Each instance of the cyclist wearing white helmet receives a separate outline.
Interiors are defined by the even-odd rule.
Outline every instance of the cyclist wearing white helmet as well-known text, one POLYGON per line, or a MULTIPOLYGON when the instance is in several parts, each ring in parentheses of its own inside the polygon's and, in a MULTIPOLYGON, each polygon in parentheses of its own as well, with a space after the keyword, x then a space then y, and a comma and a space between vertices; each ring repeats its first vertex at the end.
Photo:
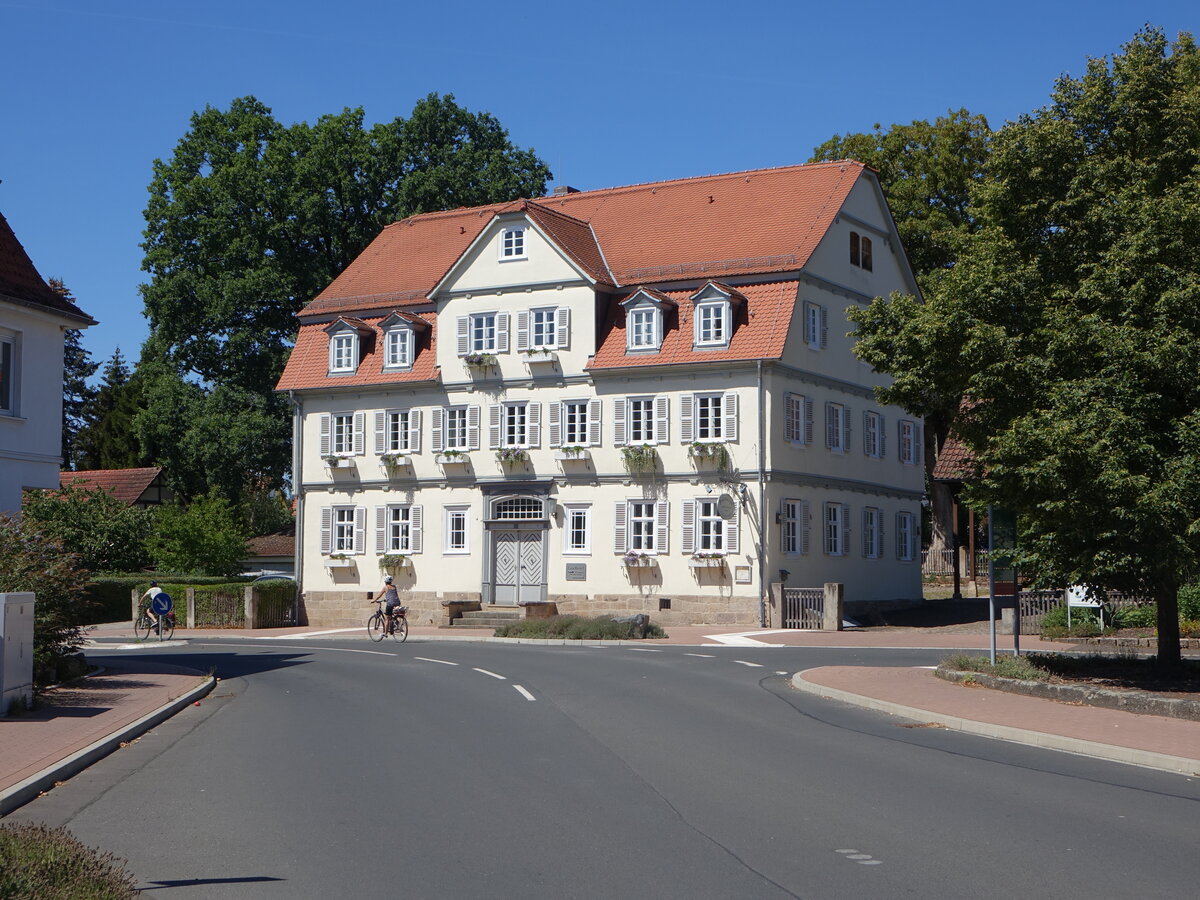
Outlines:
POLYGON ((393 611, 401 605, 397 590, 393 582, 393 576, 389 574, 384 577, 383 584, 378 593, 384 603, 386 633, 391 635, 393 626, 393 611))

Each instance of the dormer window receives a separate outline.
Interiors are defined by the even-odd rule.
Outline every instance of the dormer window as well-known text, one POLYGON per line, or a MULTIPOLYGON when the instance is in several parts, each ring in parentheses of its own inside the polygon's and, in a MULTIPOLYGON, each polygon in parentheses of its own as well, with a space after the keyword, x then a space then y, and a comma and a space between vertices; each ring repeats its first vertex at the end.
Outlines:
POLYGON ((645 352, 656 351, 661 348, 664 335, 664 311, 669 308, 674 308, 676 304, 670 297, 657 291, 641 287, 620 304, 626 309, 626 329, 627 351, 634 352, 645 352))
POLYGON ((733 329, 733 312, 735 305, 746 303, 744 295, 729 286, 711 282, 690 297, 694 307, 694 345, 698 348, 722 348, 728 346, 733 329))
POLYGON ((512 227, 504 229, 501 235, 500 250, 500 257, 501 261, 526 258, 525 227, 512 227))
POLYGON ((329 358, 329 373, 352 373, 356 370, 357 358, 357 335, 353 332, 343 332, 332 335, 330 339, 329 358))
POLYGON ((386 330, 384 342, 385 349, 384 364, 384 369, 393 369, 408 368, 412 366, 414 336, 411 328, 405 327, 394 327, 386 330))

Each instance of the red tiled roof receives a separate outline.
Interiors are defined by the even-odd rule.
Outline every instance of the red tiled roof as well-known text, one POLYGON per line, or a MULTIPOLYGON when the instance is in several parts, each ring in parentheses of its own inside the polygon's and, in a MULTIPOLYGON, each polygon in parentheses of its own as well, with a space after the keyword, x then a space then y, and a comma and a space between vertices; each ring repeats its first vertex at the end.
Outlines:
POLYGON ((128 505, 135 503, 145 492, 162 472, 161 467, 127 469, 64 471, 60 472, 60 487, 77 486, 89 490, 100 488, 109 492, 118 500, 128 505))
POLYGON ((936 481, 967 481, 978 477, 978 468, 975 459, 966 446, 961 443, 955 436, 949 435, 938 455, 931 477, 936 481))
POLYGON ((40 275, 4 216, 0 213, 0 296, 26 304, 50 310, 87 324, 95 324, 93 319, 72 303, 56 293, 40 275))
POLYGON ((350 311, 361 313, 401 305, 421 305, 466 249, 498 214, 525 211, 585 270, 604 283, 623 285, 793 271, 803 268, 865 168, 861 163, 845 161, 749 171, 590 191, 415 216, 387 226, 365 251, 299 313, 301 318, 350 311))
POLYGON ((780 358, 789 330, 798 288, 795 281, 773 281, 758 284, 742 285, 738 292, 746 302, 733 304, 733 329, 728 348, 694 350, 693 305, 690 298, 696 293, 695 289, 661 292, 678 306, 664 311, 662 348, 657 352, 626 353, 625 310, 620 304, 621 296, 610 305, 610 314, 602 335, 600 347, 588 368, 592 370, 700 362, 780 358))
POLYGON ((276 390, 297 390, 305 388, 430 381, 437 377, 434 351, 437 329, 436 314, 429 310, 412 314, 429 324, 429 329, 414 329, 414 360, 411 370, 387 371, 383 369, 382 336, 377 325, 391 314, 391 309, 385 314, 363 318, 363 323, 376 335, 372 340, 360 340, 362 355, 355 374, 329 376, 328 337, 323 323, 302 323, 293 349, 276 390))
POLYGON ((295 551, 295 524, 273 534, 251 538, 247 542, 247 555, 251 557, 286 557, 293 556, 295 551))

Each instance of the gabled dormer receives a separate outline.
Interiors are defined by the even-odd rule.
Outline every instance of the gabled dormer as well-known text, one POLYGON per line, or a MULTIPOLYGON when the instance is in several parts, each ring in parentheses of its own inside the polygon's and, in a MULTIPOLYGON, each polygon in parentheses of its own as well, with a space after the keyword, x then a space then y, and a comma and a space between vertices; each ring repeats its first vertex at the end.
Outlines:
POLYGON ((744 295, 728 286, 715 282, 710 282, 689 298, 693 306, 693 341, 695 349, 720 349, 727 348, 737 320, 737 311, 745 305, 746 299, 744 295))
POLYGON ((348 317, 340 317, 324 329, 328 336, 328 372, 330 376, 351 375, 356 373, 360 362, 374 333, 373 329, 360 319, 348 317))
POLYGON ((418 339, 420 334, 429 328, 429 324, 418 316, 398 311, 394 311, 379 323, 383 336, 383 355, 382 367, 384 371, 402 371, 411 369, 418 349, 418 339))
POLYGON ((647 288, 639 288, 629 297, 620 303, 626 312, 626 352, 631 353, 656 352, 661 349, 667 313, 676 308, 676 303, 663 293, 647 288))

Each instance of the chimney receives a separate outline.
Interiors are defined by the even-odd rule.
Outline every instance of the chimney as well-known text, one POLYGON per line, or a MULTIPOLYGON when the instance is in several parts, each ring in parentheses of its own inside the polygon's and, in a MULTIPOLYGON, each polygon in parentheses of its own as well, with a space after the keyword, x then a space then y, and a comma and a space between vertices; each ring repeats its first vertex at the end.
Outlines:
POLYGON ((553 189, 553 196, 559 196, 581 192, 578 189, 568 185, 556 185, 553 189))

